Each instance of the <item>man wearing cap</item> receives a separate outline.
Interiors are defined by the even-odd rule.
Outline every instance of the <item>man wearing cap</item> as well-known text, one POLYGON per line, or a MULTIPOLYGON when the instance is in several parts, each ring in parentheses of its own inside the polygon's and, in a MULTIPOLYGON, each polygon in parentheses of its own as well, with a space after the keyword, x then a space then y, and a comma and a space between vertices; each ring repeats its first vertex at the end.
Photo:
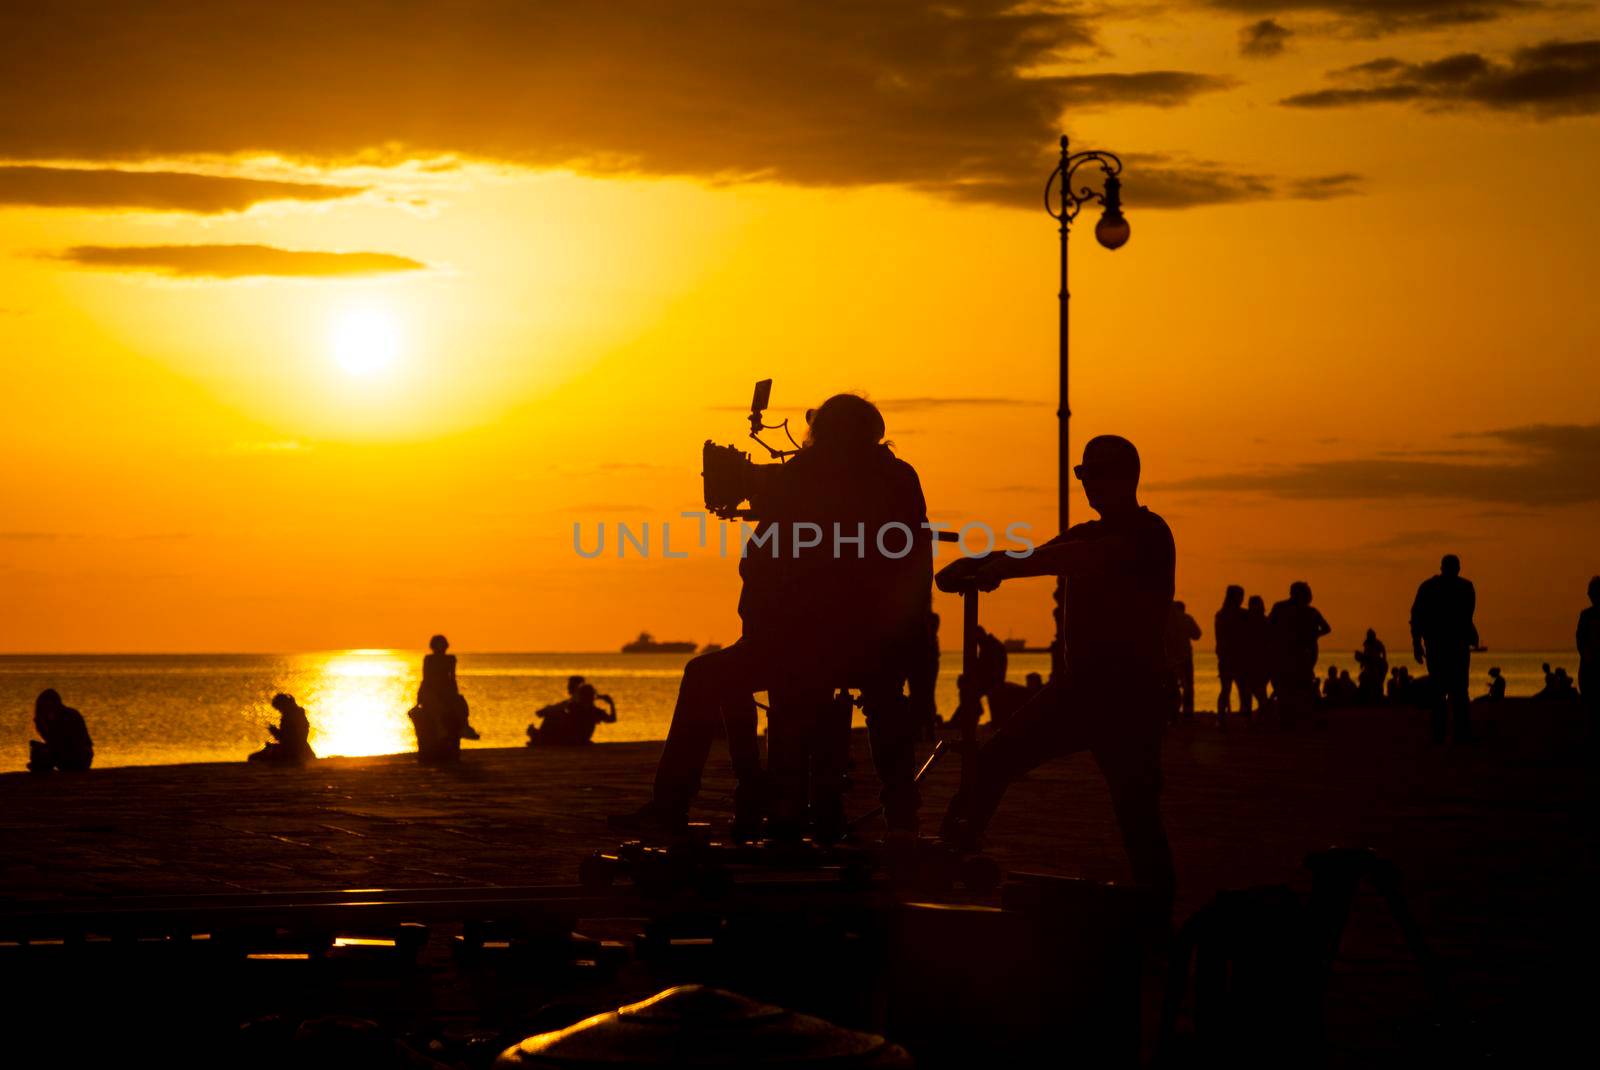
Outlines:
POLYGON ((1163 915, 1169 915, 1175 888, 1173 863, 1159 808, 1161 735, 1170 693, 1164 638, 1174 591, 1175 547, 1165 520, 1136 501, 1141 459, 1132 443, 1118 436, 1099 436, 1086 443, 1082 464, 1073 469, 1100 519, 1077 525, 1021 558, 995 554, 976 567, 970 577, 980 590, 993 590, 1006 579, 1057 575, 1067 578, 1065 671, 1010 717, 974 756, 970 787, 952 800, 942 831, 947 841, 975 846, 1011 782, 1048 759, 1084 750, 1091 751, 1105 776, 1136 882, 1152 890, 1163 915))

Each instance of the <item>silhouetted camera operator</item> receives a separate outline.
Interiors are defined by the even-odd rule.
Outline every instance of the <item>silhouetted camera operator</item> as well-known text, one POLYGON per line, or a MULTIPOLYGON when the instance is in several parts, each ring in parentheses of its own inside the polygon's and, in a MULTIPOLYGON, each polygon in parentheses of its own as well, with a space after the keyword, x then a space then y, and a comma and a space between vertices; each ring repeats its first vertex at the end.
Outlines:
POLYGON ((1132 443, 1114 435, 1090 439, 1075 473, 1101 519, 1076 525, 1022 559, 1000 554, 941 572, 941 587, 974 582, 979 590, 993 590, 1005 579, 1046 575, 1067 577, 1065 671, 1005 721, 972 760, 971 786, 952 801, 941 830, 947 841, 974 847, 1011 782, 1048 759, 1083 750, 1091 751, 1106 778, 1135 879, 1154 893, 1162 916, 1169 915, 1176 879, 1159 807, 1161 735, 1173 694, 1163 640, 1174 592, 1175 546, 1165 520, 1136 501, 1141 459, 1132 443))
POLYGON ((785 464, 762 467, 761 487, 750 501, 760 522, 742 553, 741 638, 729 647, 693 658, 686 667, 650 803, 637 814, 620 816, 612 824, 670 836, 684 827, 718 723, 726 709, 763 690, 773 694, 816 695, 819 688, 861 687, 889 828, 915 830, 918 805, 914 755, 915 729, 903 691, 908 662, 931 603, 931 543, 924 528, 926 508, 918 476, 884 441, 885 426, 878 408, 860 396, 839 393, 811 413, 805 443, 785 464))

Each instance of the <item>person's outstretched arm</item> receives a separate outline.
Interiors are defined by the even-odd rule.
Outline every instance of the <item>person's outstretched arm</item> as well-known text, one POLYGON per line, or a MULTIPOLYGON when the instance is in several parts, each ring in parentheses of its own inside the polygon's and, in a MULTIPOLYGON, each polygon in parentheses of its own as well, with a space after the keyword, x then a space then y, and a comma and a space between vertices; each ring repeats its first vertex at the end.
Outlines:
POLYGON ((1090 540, 1067 541, 1059 537, 1038 547, 1028 557, 1016 558, 1003 554, 991 554, 974 573, 974 579, 980 591, 992 591, 1007 579, 1046 576, 1062 576, 1069 577, 1103 571, 1127 552, 1131 545, 1125 538, 1113 537, 1090 540))
POLYGON ((599 716, 600 721, 604 723, 615 723, 617 719, 615 704, 610 695, 597 695, 597 699, 605 703, 608 708, 608 712, 602 712, 599 716))

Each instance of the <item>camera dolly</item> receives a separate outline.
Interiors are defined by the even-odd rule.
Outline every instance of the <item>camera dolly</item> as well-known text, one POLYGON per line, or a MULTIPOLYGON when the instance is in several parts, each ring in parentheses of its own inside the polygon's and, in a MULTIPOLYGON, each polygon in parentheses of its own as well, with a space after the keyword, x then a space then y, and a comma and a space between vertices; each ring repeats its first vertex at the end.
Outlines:
MULTIPOLYGON (((894 884, 921 894, 946 894, 958 886, 971 894, 989 896, 1000 886, 1004 874, 996 860, 985 852, 925 836, 908 843, 869 846, 858 841, 862 826, 882 815, 879 807, 853 820, 841 843, 822 843, 809 838, 738 842, 715 839, 706 823, 690 823, 686 835, 661 844, 631 839, 610 850, 596 850, 579 864, 579 881, 587 890, 601 891, 626 878, 647 898, 668 898, 687 890, 713 899, 732 890, 739 870, 831 876, 846 890, 865 890, 881 872, 894 884)), ((920 784, 949 752, 959 755, 962 789, 969 789, 978 745, 976 726, 982 711, 977 685, 978 591, 970 577, 975 562, 965 558, 940 571, 940 589, 960 593, 963 601, 963 668, 958 709, 951 720, 961 725, 961 738, 940 740, 915 777, 920 784)))

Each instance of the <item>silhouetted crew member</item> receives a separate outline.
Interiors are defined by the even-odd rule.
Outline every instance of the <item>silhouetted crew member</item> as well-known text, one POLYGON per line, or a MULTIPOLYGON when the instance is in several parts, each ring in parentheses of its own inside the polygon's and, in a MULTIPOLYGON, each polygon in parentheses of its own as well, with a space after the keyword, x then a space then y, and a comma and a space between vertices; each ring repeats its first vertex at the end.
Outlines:
POLYGON ((1302 580, 1291 584, 1288 598, 1275 604, 1268 618, 1271 627, 1274 656, 1272 675, 1274 695, 1284 727, 1292 727, 1302 714, 1310 712, 1317 694, 1316 667, 1319 656, 1318 639, 1332 630, 1312 604, 1313 595, 1309 585, 1302 580))
POLYGON ((1253 706, 1264 709, 1267 703, 1267 686, 1271 675, 1272 653, 1272 636, 1263 598, 1257 595, 1249 597, 1240 633, 1241 650, 1239 656, 1240 711, 1248 719, 1253 716, 1253 706))
POLYGON ((1180 713, 1185 720, 1192 720, 1195 708, 1194 685, 1193 642, 1203 636, 1198 624, 1187 612, 1183 601, 1173 601, 1170 609, 1164 642, 1169 664, 1177 691, 1177 701, 1173 714, 1180 713))
POLYGON ((1488 671, 1490 683, 1486 698, 1492 702, 1499 702, 1505 699, 1507 683, 1499 667, 1491 667, 1488 671))
POLYGON ((1590 606, 1581 612, 1577 622, 1576 645, 1580 657, 1578 688, 1590 718, 1590 730, 1600 726, 1600 575, 1589 580, 1587 590, 1590 606))
POLYGON ((934 739, 941 720, 937 707, 936 690, 941 658, 939 643, 940 616, 930 611, 925 618, 925 628, 917 633, 917 640, 911 652, 908 673, 908 698, 911 708, 911 716, 920 737, 926 740, 934 739))
POLYGON ((1432 695, 1432 733, 1435 743, 1446 742, 1449 714, 1453 711, 1453 727, 1455 742, 1467 742, 1471 739, 1469 676, 1471 650, 1480 644, 1473 618, 1475 610, 1475 591, 1471 582, 1460 576, 1460 562, 1455 554, 1447 554, 1441 559, 1440 573, 1421 583, 1412 606, 1410 624, 1415 660, 1427 665, 1432 695))
POLYGON ((30 772, 43 773, 59 769, 66 772, 84 771, 90 768, 93 758, 93 745, 83 717, 76 709, 66 706, 55 689, 46 689, 36 697, 34 719, 35 728, 42 741, 30 741, 30 758, 27 767, 30 772))
POLYGON ((298 765, 315 759, 315 754, 309 743, 310 726, 306 712, 289 694, 279 693, 271 699, 271 707, 281 715, 279 725, 267 725, 267 731, 274 738, 260 750, 249 755, 248 761, 272 764, 298 765))
POLYGON ((1065 609, 1068 637, 1063 670, 1005 722, 973 758, 970 792, 957 792, 941 829, 946 839, 967 846, 977 843, 1010 783, 1049 758, 1089 749, 1105 775, 1135 879, 1155 892, 1163 912, 1169 915, 1176 884, 1170 849, 1160 814, 1160 742, 1171 693, 1164 639, 1174 588, 1175 550, 1171 532, 1160 516, 1137 503, 1140 458, 1132 443, 1117 436, 1099 436, 1086 443, 1082 463, 1074 470, 1100 519, 1076 525, 1021 559, 994 554, 977 567, 973 578, 980 590, 992 590, 1009 577, 1066 576, 1070 584, 1065 609))
POLYGON ((728 648, 695 657, 686 666, 666 743, 658 766, 652 803, 639 813, 616 816, 613 826, 671 834, 682 828, 699 785, 715 727, 727 702, 760 690, 794 691, 847 682, 861 687, 874 763, 882 780, 886 822, 891 830, 915 830, 919 800, 914 777, 916 730, 904 692, 907 670, 931 601, 931 542, 922 535, 927 512, 917 473, 884 443, 885 426, 878 409, 859 395, 840 394, 830 398, 813 413, 804 448, 773 473, 762 499, 751 504, 763 522, 756 533, 777 541, 745 547, 740 612, 743 636, 728 648))
POLYGON ((1359 668, 1358 679, 1358 693, 1361 702, 1368 704, 1382 704, 1385 681, 1388 676, 1388 665, 1386 647, 1377 637, 1374 629, 1368 628, 1361 650, 1355 652, 1355 659, 1359 668))
POLYGON ((1232 691, 1237 682, 1240 690, 1241 708, 1247 708, 1248 703, 1241 680, 1241 661, 1245 639, 1243 633, 1246 626, 1245 593, 1241 586, 1229 585, 1226 589, 1222 605, 1214 616, 1214 637, 1220 687, 1217 708, 1220 728, 1225 729, 1227 717, 1232 707, 1232 691))

